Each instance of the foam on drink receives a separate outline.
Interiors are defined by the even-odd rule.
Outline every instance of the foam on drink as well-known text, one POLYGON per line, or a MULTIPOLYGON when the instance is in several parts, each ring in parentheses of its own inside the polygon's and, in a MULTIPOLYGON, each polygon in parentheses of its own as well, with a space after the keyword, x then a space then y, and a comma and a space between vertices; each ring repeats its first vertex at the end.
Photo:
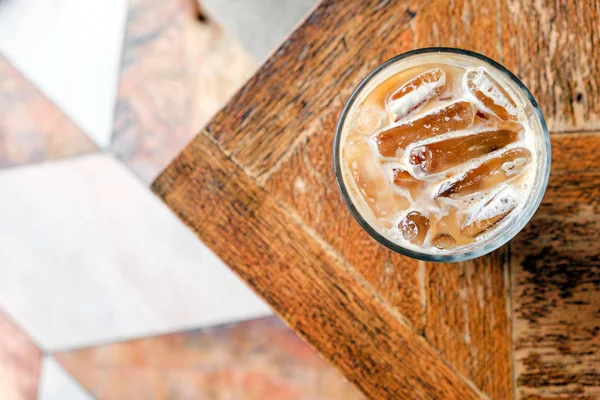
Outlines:
POLYGON ((486 63, 466 56, 433 54, 403 61, 390 67, 366 85, 350 109, 341 134, 340 157, 344 182, 353 203, 363 218, 384 236, 402 246, 429 253, 449 253, 472 248, 496 235, 516 217, 529 200, 536 177, 536 167, 542 141, 540 123, 528 110, 528 100, 515 84, 486 63))

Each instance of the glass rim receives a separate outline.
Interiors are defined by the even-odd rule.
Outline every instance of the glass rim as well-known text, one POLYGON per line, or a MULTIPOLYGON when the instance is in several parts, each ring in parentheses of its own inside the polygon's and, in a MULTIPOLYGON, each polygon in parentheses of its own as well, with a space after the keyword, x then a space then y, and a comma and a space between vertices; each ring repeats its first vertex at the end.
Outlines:
MULTIPOLYGON (((477 258, 492 252, 512 240, 527 224, 531 219, 540 205, 546 190, 550 174, 551 160, 551 148, 549 131, 543 115, 536 100, 524 83, 508 69, 494 60, 477 52, 458 48, 446 47, 429 47, 409 51, 393 57, 384 62, 371 71, 359 84, 354 90, 343 108, 336 126, 333 145, 333 164, 338 188, 350 213, 363 229, 375 240, 389 249, 400 254, 423 261, 442 262, 459 262, 477 258), (479 247, 462 253, 450 254, 432 254, 411 249, 394 242, 382 235, 364 219, 352 201, 345 185, 341 166, 340 147, 341 137, 345 121, 350 110, 365 86, 389 66, 409 57, 428 53, 444 53, 464 55, 478 59, 488 64, 502 72, 521 89, 532 106, 541 127, 546 157, 542 179, 537 196, 532 204, 525 208, 510 230, 505 230, 510 233, 502 237, 502 233, 485 244, 479 247)), ((545 161, 540 159, 539 164, 545 161)))

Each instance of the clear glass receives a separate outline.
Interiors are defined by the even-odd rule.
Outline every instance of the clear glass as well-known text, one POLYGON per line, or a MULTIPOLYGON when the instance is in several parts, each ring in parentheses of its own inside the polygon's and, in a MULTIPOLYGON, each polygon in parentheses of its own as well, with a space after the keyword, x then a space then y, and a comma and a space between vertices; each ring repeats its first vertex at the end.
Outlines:
POLYGON ((546 189, 550 172, 551 158, 551 149, 549 133, 544 118, 534 97, 524 84, 510 71, 490 58, 471 51, 453 48, 436 47, 415 50, 396 56, 382 64, 365 77, 351 95, 340 116, 336 129, 333 147, 333 157, 336 180, 344 201, 352 215, 366 232, 381 244, 398 253, 414 258, 426 261, 441 262, 458 262, 476 258, 489 253, 504 245, 520 232, 533 216, 540 204, 546 189), (471 247, 463 249, 459 248, 447 254, 436 254, 414 250, 392 241, 379 232, 367 222, 353 202, 345 183, 340 154, 344 125, 354 105, 370 82, 401 62, 405 62, 414 58, 421 58, 425 55, 431 59, 432 54, 442 57, 453 55, 463 57, 471 57, 479 64, 483 63, 499 72, 518 88, 526 101, 526 113, 528 119, 534 119, 542 136, 540 140, 541 145, 537 149, 537 162, 535 174, 535 183, 526 201, 525 205, 509 224, 505 224, 503 229, 496 233, 488 240, 477 242, 471 247))

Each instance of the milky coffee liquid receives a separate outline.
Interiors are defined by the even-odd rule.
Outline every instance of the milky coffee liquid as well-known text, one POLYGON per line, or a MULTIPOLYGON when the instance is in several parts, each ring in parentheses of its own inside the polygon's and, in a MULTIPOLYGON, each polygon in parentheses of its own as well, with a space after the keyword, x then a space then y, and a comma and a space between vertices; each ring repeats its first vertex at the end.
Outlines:
POLYGON ((442 254, 468 249, 490 240, 513 220, 530 199, 541 140, 541 125, 527 110, 531 105, 520 88, 500 71, 481 61, 466 56, 433 54, 402 61, 386 69, 365 86, 350 109, 341 134, 341 165, 344 182, 353 203, 363 218, 383 236, 402 246, 422 252, 442 254))

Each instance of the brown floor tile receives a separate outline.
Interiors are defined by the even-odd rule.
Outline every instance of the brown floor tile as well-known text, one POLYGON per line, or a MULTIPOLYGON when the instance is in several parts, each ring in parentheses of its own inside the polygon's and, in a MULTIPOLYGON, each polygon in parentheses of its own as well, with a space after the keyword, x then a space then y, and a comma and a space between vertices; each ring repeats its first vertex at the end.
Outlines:
POLYGON ((201 331, 194 331, 126 342, 59 354, 55 358, 99 400, 200 399, 246 399, 250 400, 339 399, 349 400, 362 398, 345 379, 276 318, 267 318, 201 331))
POLYGON ((113 139, 113 150, 122 159, 140 176, 148 183, 154 178, 255 70, 255 64, 241 47, 217 26, 209 22, 200 22, 194 14, 199 11, 190 8, 190 0, 132 0, 130 4, 113 139))
POLYGON ((41 354, 37 347, 10 321, 0 312, 0 399, 5 400, 32 400, 36 398, 37 386, 38 384, 41 354))
POLYGON ((53 159, 95 151, 97 146, 53 104, 40 93, 38 89, 10 64, 4 56, 0 55, 0 111, 0 164, 0 168, 53 159))

